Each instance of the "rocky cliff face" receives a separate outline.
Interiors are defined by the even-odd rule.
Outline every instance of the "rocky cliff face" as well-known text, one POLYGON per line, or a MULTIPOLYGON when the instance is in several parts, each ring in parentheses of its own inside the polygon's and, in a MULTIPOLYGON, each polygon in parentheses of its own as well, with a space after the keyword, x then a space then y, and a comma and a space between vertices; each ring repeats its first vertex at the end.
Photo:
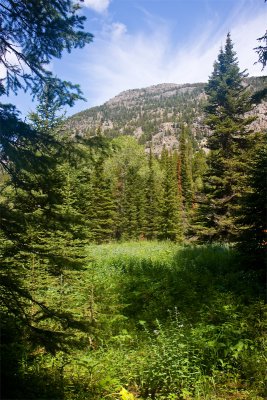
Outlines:
MULTIPOLYGON (((115 137, 122 135, 132 135, 136 137, 139 142, 143 144, 148 148, 152 146, 154 153, 159 154, 164 146, 169 149, 174 149, 178 147, 180 134, 182 125, 188 125, 195 141, 201 146, 205 148, 206 139, 209 132, 208 128, 204 125, 204 117, 203 110, 206 100, 204 89, 205 84, 201 83, 180 85, 174 84, 161 84, 142 89, 128 90, 121 93, 101 106, 88 109, 73 116, 69 119, 67 123, 72 132, 77 135, 86 136, 94 136, 99 128, 106 136, 115 137)), ((265 101, 255 107, 252 113, 258 116, 257 120, 253 124, 253 129, 258 131, 267 130, 267 103, 265 101)), ((253 91, 261 89, 267 85, 267 80, 263 78, 250 78, 249 83, 253 91)))

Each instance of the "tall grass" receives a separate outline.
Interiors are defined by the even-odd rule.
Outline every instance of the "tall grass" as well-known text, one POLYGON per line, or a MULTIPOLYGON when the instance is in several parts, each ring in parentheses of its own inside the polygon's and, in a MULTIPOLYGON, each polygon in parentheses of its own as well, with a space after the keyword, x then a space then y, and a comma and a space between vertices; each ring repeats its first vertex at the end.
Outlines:
POLYGON ((117 243, 88 246, 89 263, 86 270, 77 272, 71 277, 66 277, 66 283, 60 294, 66 301, 65 308, 74 313, 86 329, 83 334, 73 330, 69 332, 78 345, 69 345, 68 354, 61 352, 52 357, 41 352, 32 364, 29 360, 22 368, 25 376, 54 374, 50 380, 58 382, 57 389, 66 400, 97 400, 112 399, 116 400, 153 399, 157 400, 202 399, 232 399, 259 400, 264 398, 266 359, 266 321, 264 317, 265 305, 256 295, 257 291, 239 263, 238 254, 229 246, 182 246, 167 242, 142 242, 117 243))

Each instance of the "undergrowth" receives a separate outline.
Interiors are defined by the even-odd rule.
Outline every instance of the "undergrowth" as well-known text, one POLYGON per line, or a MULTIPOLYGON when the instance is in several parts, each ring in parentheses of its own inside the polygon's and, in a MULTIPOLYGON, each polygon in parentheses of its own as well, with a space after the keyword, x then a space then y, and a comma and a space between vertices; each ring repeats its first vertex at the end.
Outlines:
POLYGON ((53 300, 48 300, 40 277, 35 277, 36 292, 41 300, 61 304, 64 309, 72 312, 84 327, 83 331, 66 326, 65 331, 69 338, 67 347, 49 355, 43 348, 33 349, 31 358, 20 355, 19 374, 24 383, 24 390, 17 391, 13 398, 25 397, 30 398, 81 400, 102 400, 106 399, 123 400, 146 399, 164 400, 197 399, 216 400, 231 399, 260 400, 265 398, 266 344, 266 307, 258 295, 258 284, 249 273, 242 269, 238 255, 230 246, 181 246, 168 242, 143 242, 96 245, 88 246, 89 263, 86 270, 64 275, 64 283, 57 281, 45 282, 46 289, 53 293, 53 300))

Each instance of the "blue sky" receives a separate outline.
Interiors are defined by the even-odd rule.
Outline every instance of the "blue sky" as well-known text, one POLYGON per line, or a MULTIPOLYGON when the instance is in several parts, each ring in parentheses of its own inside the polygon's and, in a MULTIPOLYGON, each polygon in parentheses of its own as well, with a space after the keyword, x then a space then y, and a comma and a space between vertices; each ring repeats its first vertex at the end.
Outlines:
MULTIPOLYGON (((263 75, 260 65, 253 65, 258 57, 253 49, 257 44, 257 38, 263 35, 267 28, 267 4, 262 0, 84 0, 81 12, 87 17, 85 28, 94 35, 94 41, 83 49, 76 50, 70 54, 64 54, 61 60, 54 60, 50 67, 55 74, 62 78, 80 84, 88 102, 77 102, 73 108, 66 111, 68 115, 102 103, 124 90, 144 87, 160 83, 179 83, 206 82, 211 72, 220 48, 225 42, 226 34, 230 30, 241 69, 247 69, 251 76, 263 75)), ((17 97, 12 96, 10 100, 25 114, 35 108, 28 96, 20 93, 17 97)))

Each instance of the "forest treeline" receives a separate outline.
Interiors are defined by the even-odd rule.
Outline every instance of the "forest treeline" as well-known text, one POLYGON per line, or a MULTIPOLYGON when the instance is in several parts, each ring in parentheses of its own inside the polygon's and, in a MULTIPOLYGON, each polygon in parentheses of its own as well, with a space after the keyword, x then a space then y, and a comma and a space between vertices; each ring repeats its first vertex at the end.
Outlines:
MULTIPOLYGON (((206 242, 232 242, 249 249, 262 258, 265 239, 265 213, 263 188, 261 183, 265 173, 265 132, 256 132, 250 129, 250 125, 256 118, 246 114, 253 109, 252 92, 244 84, 245 73, 240 72, 229 34, 224 50, 220 53, 206 89, 208 100, 205 107, 207 124, 213 133, 208 137, 205 151, 201 148, 187 125, 182 126, 179 136, 179 148, 172 152, 164 148, 159 156, 154 155, 151 148, 149 153, 131 136, 122 136, 114 139, 106 138, 99 127, 92 138, 73 137, 58 114, 58 107, 53 97, 54 90, 49 83, 39 99, 40 103, 35 113, 29 115, 27 124, 20 122, 10 109, 6 115, 14 125, 11 129, 22 130, 22 134, 16 133, 18 140, 11 141, 8 136, 2 145, 2 196, 3 214, 14 212, 13 205, 16 204, 16 217, 23 226, 21 236, 24 242, 29 229, 42 232, 43 244, 48 242, 49 220, 52 225, 50 235, 60 231, 70 234, 74 241, 92 241, 98 243, 114 240, 147 239, 206 242)), ((10 237, 6 223, 4 228, 10 237)), ((31 239, 39 236, 31 234, 31 239)))
POLYGON ((163 148, 161 156, 148 152, 130 136, 107 138, 98 129, 92 138, 73 137, 60 114, 63 106, 83 96, 77 86, 54 77, 45 67, 53 57, 60 57, 63 50, 83 46, 92 40, 92 35, 82 31, 84 19, 70 0, 55 0, 47 7, 33 0, 16 4, 9 0, 0 5, 5 25, 1 38, 3 45, 0 56, 8 74, 0 84, 1 95, 25 88, 38 99, 37 109, 23 122, 13 104, 0 104, 0 180, 1 320, 1 340, 3 383, 3 398, 53 398, 66 398, 74 399, 120 397, 124 400, 135 398, 128 391, 131 385, 137 385, 136 393, 143 398, 189 399, 193 392, 198 399, 193 375, 209 376, 209 384, 225 370, 232 383, 231 370, 241 380, 252 374, 254 387, 263 384, 262 370, 250 367, 263 347, 262 316, 262 303, 258 300, 264 297, 266 226, 266 132, 255 132, 249 128, 254 119, 248 113, 254 107, 255 97, 244 84, 245 73, 240 71, 230 34, 219 54, 205 90, 208 98, 205 108, 206 122, 212 133, 207 139, 207 153, 198 147, 188 126, 183 125, 179 138, 179 148, 172 153, 163 148), (199 244, 222 245, 221 250, 197 250, 176 252, 175 261, 168 259, 164 265, 159 261, 130 259, 129 263, 120 260, 108 262, 103 270, 88 249, 88 245, 127 240, 152 241, 170 241, 180 245, 199 244), (133 368, 127 377, 112 364, 112 354, 117 356, 115 343, 128 343, 123 358, 142 337, 146 346, 134 354, 144 368, 142 377, 133 368), (150 328, 160 330, 159 343, 153 339, 154 365, 161 361, 166 368, 167 359, 163 357, 165 342, 171 349, 175 371, 170 369, 164 382, 161 367, 155 376, 147 372, 148 360, 144 354, 148 351, 150 341, 148 332, 150 328), (174 324, 160 326, 168 309, 179 304, 183 322, 178 335, 174 324), (109 382, 93 371, 96 358, 94 349, 105 354, 102 362, 114 372, 109 382), (30 73, 25 73, 22 63, 16 66, 6 61, 5 54, 11 51, 28 67, 30 73), (197 305, 206 287, 210 289, 211 301, 201 308, 197 305), (92 353, 92 359, 79 366, 74 360, 83 351, 92 353), (222 342, 216 341, 218 329, 225 329, 225 339, 230 350, 224 353, 222 342), (221 256, 225 260, 218 274, 224 283, 220 286, 213 268, 221 256), (107 392, 109 387, 128 386, 122 394, 107 392), (247 351, 240 370, 237 365, 243 346, 247 351), (190 378, 177 382, 174 377, 182 371, 190 378), (225 310, 219 307, 220 300, 224 295, 228 298, 225 310), (197 367, 189 362, 189 353, 198 357, 197 367), (79 381, 79 373, 85 369, 91 378, 90 386, 84 374, 79 381), (180 350, 177 357, 170 343, 176 341, 180 350), (207 353, 199 351, 206 339, 211 344, 206 349, 207 353), (192 347, 183 341, 183 335, 190 335, 192 347), (246 304, 249 318, 242 314, 242 305, 246 304), (245 290, 247 279, 252 284, 248 295, 245 290), (129 289, 120 292, 119 281, 129 289), (218 307, 208 312, 213 300, 218 307), (161 299, 154 295, 158 289, 163 295, 161 299), (173 378, 172 393, 166 393, 173 378), (251 331, 256 318, 257 332, 251 331), (147 318, 148 328, 144 328, 143 318, 147 318), (19 50, 13 46, 18 39, 20 44, 19 50), (226 358, 230 353, 232 361, 227 364, 226 358), (189 324, 197 324, 192 332, 189 324), (130 331, 139 339, 133 340, 130 331), (209 286, 209 277, 215 288, 209 286), (234 279, 240 280, 235 288, 234 279), (91 385, 93 378, 99 383, 91 385), (209 327, 205 335, 205 323, 209 327), (149 284, 154 291, 147 290, 149 284))

